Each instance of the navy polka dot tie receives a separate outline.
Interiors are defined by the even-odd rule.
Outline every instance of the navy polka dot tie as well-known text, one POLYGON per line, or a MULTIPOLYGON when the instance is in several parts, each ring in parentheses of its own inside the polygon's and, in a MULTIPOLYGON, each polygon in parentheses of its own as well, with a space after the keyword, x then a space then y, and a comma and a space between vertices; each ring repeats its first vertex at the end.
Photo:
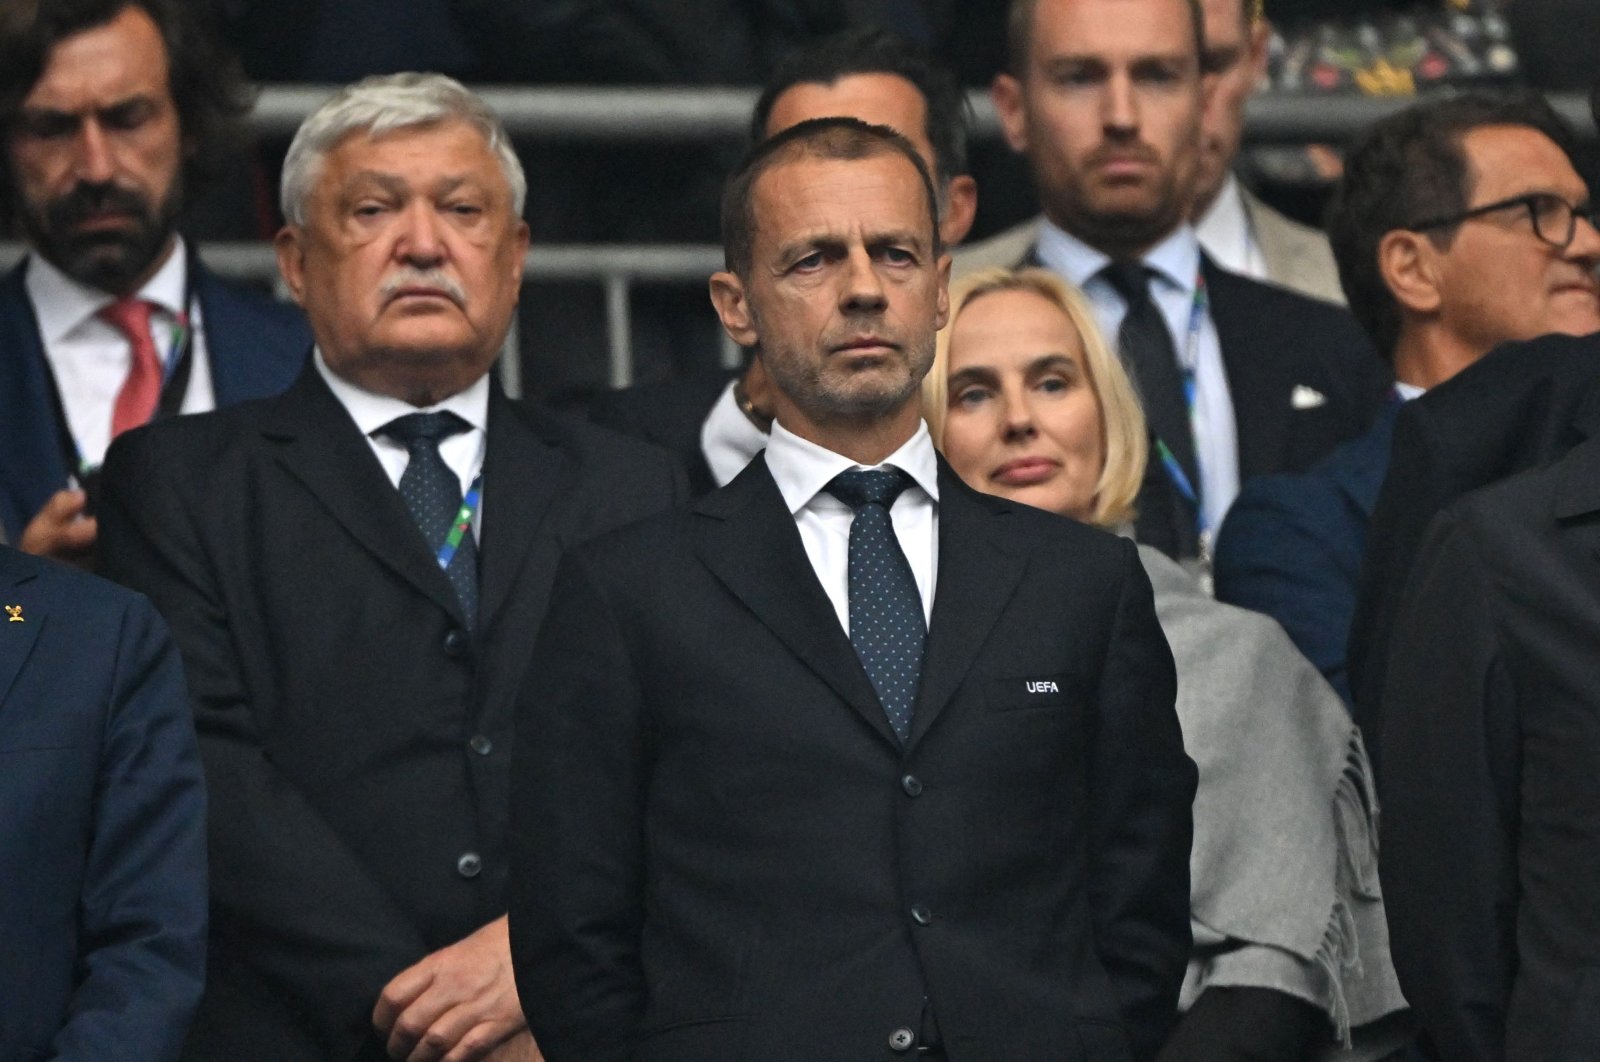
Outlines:
POLYGON ((912 480, 906 473, 892 468, 847 471, 835 477, 824 489, 854 511, 849 537, 848 564, 848 611, 851 641, 876 691, 891 725, 903 743, 909 736, 915 699, 918 691, 927 632, 921 599, 911 567, 896 538, 889 509, 912 480))
MULTIPOLYGON (((443 460, 438 449, 439 440, 470 430, 471 426, 454 412, 439 412, 407 414, 383 426, 379 432, 407 446, 410 458, 398 484, 399 491, 430 550, 437 556, 459 513, 463 498, 458 477, 443 460)), ((469 529, 463 536, 445 572, 462 606, 469 628, 476 623, 478 604, 477 558, 474 537, 469 529)))

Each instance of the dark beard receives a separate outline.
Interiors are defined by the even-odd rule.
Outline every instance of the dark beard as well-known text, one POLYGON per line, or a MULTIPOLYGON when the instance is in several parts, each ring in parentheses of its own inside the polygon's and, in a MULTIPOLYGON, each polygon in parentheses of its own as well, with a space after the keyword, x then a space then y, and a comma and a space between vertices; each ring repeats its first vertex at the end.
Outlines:
POLYGON ((143 195, 114 184, 81 184, 40 208, 28 203, 20 213, 24 224, 24 232, 39 254, 75 281, 117 296, 129 294, 156 264, 171 238, 182 192, 176 179, 166 198, 154 207, 143 195), (129 228, 86 232, 77 231, 76 226, 86 218, 105 209, 127 214, 134 222, 129 228))

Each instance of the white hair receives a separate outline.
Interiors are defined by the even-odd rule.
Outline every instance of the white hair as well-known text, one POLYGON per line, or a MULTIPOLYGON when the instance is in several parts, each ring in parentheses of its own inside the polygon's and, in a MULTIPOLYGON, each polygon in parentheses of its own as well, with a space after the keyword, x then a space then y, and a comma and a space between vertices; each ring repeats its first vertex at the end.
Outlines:
POLYGON ((440 74, 407 72, 366 78, 342 89, 305 119, 295 134, 286 156, 280 184, 280 206, 287 221, 298 226, 305 223, 309 198, 327 154, 350 134, 362 130, 375 137, 391 131, 460 120, 480 131, 499 162, 512 196, 514 213, 521 216, 526 196, 526 176, 497 115, 479 98, 454 79, 440 74))

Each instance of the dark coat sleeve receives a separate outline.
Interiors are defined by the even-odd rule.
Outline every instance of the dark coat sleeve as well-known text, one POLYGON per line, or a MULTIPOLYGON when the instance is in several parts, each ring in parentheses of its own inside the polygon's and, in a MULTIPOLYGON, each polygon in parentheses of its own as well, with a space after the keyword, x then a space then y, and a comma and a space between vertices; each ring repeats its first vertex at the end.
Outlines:
POLYGON ((1404 991, 1442 1056, 1456 1062, 1487 1062, 1504 1058, 1505 1017, 1515 961, 1518 712, 1497 629, 1485 560, 1468 527, 1454 509, 1437 518, 1422 548, 1395 625, 1385 696, 1381 879, 1387 908, 1393 959, 1404 991))
POLYGON ((1364 516, 1331 482, 1313 475, 1259 477, 1244 484, 1221 529, 1213 558, 1217 599, 1267 615, 1278 621, 1299 650, 1318 668, 1348 705, 1351 699, 1346 654, 1361 569, 1364 516))
POLYGON ((200 747, 210 789, 213 917, 220 940, 235 926, 251 940, 247 962, 306 1018, 332 1057, 350 1057, 370 1031, 370 1014, 382 985, 429 950, 417 929, 304 795, 273 764, 251 708, 242 650, 235 645, 221 575, 212 565, 213 552, 197 533, 193 512, 207 501, 182 490, 173 469, 192 467, 175 453, 157 453, 161 441, 189 442, 186 434, 139 431, 120 438, 108 457, 100 518, 100 561, 106 575, 147 594, 173 627, 188 674, 200 747))
POLYGON ((204 786, 178 653, 163 623, 146 601, 134 599, 122 613, 109 687, 110 702, 104 722, 100 767, 79 908, 82 960, 66 1023, 52 1044, 52 1057, 68 1062, 119 1058, 176 1059, 203 985, 207 907, 204 786))
POLYGON ((1126 574, 1099 684, 1097 727, 1088 791, 1091 795, 1090 895, 1098 956, 1111 981, 1136 1059, 1153 1058, 1176 1017, 1178 995, 1191 950, 1189 861, 1192 841, 1192 805, 1197 783, 1197 769, 1186 754, 1175 708, 1176 680, 1172 656, 1156 616, 1151 586, 1132 543, 1125 542, 1126 574))
POLYGON ((644 791, 647 751, 641 712, 641 690, 616 620, 580 559, 569 557, 558 576, 529 670, 539 681, 527 684, 518 707, 517 733, 540 738, 518 741, 514 759, 508 896, 511 948, 520 998, 536 1038, 550 1062, 625 1062, 635 1054, 645 1002, 645 986, 639 951, 644 909, 644 791))

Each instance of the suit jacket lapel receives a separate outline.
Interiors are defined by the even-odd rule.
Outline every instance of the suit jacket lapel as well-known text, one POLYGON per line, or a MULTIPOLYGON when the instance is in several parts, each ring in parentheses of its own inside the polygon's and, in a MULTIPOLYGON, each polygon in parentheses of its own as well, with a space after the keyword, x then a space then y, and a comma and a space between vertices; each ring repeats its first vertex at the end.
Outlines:
POLYGON ((3 705, 11 687, 30 653, 48 617, 43 605, 26 600, 25 591, 18 590, 34 577, 29 573, 19 579, 3 569, 4 560, 0 557, 0 605, 22 605, 21 622, 11 622, 9 614, 0 614, 0 707, 3 705))
POLYGON ((6 519, 14 542, 24 522, 38 510, 55 490, 65 487, 68 473, 61 454, 60 431, 47 375, 48 371, 36 316, 23 284, 26 259, 0 281, 0 455, 0 519, 6 519))
POLYGON ((936 590, 928 643, 909 745, 913 746, 928 732, 966 677, 997 620, 1017 588, 1027 563, 1023 556, 1006 548, 1003 530, 1010 513, 1003 507, 993 505, 960 481, 940 457, 939 554, 936 590))
POLYGON ((801 660, 867 721, 884 740, 900 746, 875 692, 812 567, 796 526, 761 454, 731 484, 696 503, 695 546, 702 562, 731 592, 801 660))
POLYGON ((484 472, 485 515, 480 553, 480 631, 489 632, 517 584, 524 561, 554 503, 574 473, 572 462, 559 448, 540 438, 496 385, 491 395, 484 472))
POLYGON ((1208 256, 1202 255, 1202 271, 1209 295, 1209 311, 1216 330, 1235 415, 1240 479, 1275 469, 1279 464, 1291 414, 1289 387, 1281 378, 1284 360, 1273 352, 1257 350, 1258 329, 1252 323, 1249 291, 1246 282, 1218 268, 1208 256))
POLYGON ((309 490, 336 521, 381 562, 448 611, 464 627, 465 621, 453 588, 428 551, 407 508, 347 412, 327 388, 314 364, 308 364, 292 388, 278 403, 278 415, 262 432, 280 445, 277 456, 282 466, 309 490))

